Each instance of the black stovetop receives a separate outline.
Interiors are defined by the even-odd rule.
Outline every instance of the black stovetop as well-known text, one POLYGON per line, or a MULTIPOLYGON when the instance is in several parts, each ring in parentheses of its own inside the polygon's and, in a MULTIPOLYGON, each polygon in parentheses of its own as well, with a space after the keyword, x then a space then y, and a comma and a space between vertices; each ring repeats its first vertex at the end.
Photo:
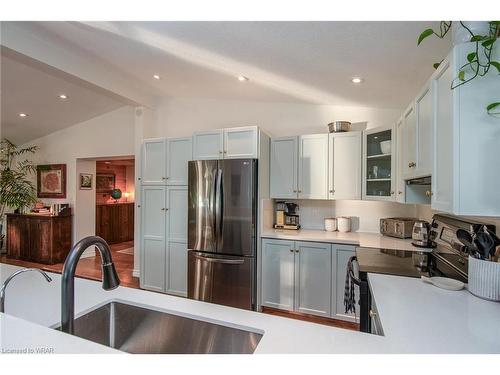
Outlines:
POLYGON ((359 247, 355 249, 360 272, 371 273, 376 273, 401 276, 416 277, 418 278, 422 275, 427 275, 428 271, 426 267, 423 268, 415 266, 420 262, 422 256, 422 252, 399 250, 383 249, 359 247))

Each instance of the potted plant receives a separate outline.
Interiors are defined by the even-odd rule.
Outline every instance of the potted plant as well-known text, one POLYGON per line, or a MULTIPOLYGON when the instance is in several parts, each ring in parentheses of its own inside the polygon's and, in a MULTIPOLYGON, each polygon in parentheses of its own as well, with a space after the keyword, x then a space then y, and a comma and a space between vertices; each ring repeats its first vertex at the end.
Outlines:
MULTIPOLYGON (((459 69, 456 79, 452 82, 451 89, 461 86, 479 77, 485 76, 491 69, 495 69, 498 74, 500 74, 500 62, 494 60, 492 54, 494 47, 500 36, 500 21, 458 21, 454 22, 450 21, 440 21, 439 31, 431 28, 424 30, 420 35, 417 42, 417 46, 425 39, 433 35, 439 38, 443 38, 452 30, 454 44, 465 42, 471 42, 475 44, 474 51, 467 54, 467 59, 459 69)), ((500 101, 490 103, 486 107, 487 114, 500 116, 500 101)), ((433 64, 435 68, 439 67, 441 62, 433 64)))
POLYGON ((19 147, 7 139, 0 140, 0 243, 0 250, 3 246, 3 241, 5 236, 3 233, 3 226, 6 210, 11 209, 21 211, 37 202, 36 188, 34 184, 30 179, 30 175, 36 172, 36 166, 27 156, 35 153, 38 146, 19 147))

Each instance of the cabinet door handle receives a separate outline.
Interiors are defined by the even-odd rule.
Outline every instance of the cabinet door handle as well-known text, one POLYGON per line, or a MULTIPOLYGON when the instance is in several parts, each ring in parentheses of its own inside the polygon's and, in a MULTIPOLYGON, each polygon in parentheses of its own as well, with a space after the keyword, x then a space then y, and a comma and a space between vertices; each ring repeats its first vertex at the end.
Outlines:
POLYGON ((297 190, 293 190, 294 193, 297 193, 297 190))
POLYGON ((298 193, 302 193, 302 190, 298 190, 298 193))
POLYGON ((402 193, 402 191, 398 191, 398 194, 401 195, 402 193))
POLYGON ((372 318, 377 316, 377 313, 370 309, 369 314, 370 317, 372 318))
POLYGON ((137 205, 138 208, 142 208, 141 207, 140 203, 139 205, 137 205))
POLYGON ((295 249, 295 252, 298 253, 301 251, 299 249, 295 249))
POLYGON ((329 192, 333 194, 335 191, 336 190, 329 190, 329 192))
POLYGON ((295 250, 291 248, 290 247, 290 252, 292 252, 292 254, 295 250))
POLYGON ((393 194, 396 192, 392 191, 390 193, 391 195, 395 195, 393 194))
POLYGON ((224 154, 227 154, 227 150, 224 150, 224 154))
POLYGON ((141 177, 138 177, 139 182, 141 179, 141 177))
POLYGON ((161 208, 162 211, 168 211, 168 208, 161 208))
POLYGON ((416 166, 416 163, 414 162, 410 162, 408 165, 409 168, 412 168, 416 166))
POLYGON ((224 153, 222 152, 224 151, 219 151, 220 154, 224 153))
POLYGON ((430 197, 434 194, 430 191, 428 189, 425 193, 425 195, 428 197, 430 197))

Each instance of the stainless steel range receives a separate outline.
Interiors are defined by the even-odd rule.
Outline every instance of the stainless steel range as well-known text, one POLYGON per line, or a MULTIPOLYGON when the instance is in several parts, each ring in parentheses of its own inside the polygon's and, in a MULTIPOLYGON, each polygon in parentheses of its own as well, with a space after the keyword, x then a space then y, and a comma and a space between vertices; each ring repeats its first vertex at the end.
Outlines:
MULTIPOLYGON (((372 298, 368 280, 368 273, 375 273, 409 277, 432 276, 443 276, 459 280, 467 283, 468 275, 468 259, 470 251, 457 237, 457 232, 461 230, 466 231, 472 236, 486 224, 474 221, 447 215, 435 214, 431 226, 430 239, 435 247, 430 253, 423 252, 418 248, 413 251, 389 250, 385 249, 361 248, 356 248, 356 256, 351 258, 348 265, 348 272, 353 283, 359 286, 360 294, 359 304, 360 308, 360 331, 379 334, 383 332, 377 314, 376 307, 372 298), (359 268, 359 276, 353 271, 359 268)), ((490 231, 495 232, 495 225, 485 225, 490 231)))

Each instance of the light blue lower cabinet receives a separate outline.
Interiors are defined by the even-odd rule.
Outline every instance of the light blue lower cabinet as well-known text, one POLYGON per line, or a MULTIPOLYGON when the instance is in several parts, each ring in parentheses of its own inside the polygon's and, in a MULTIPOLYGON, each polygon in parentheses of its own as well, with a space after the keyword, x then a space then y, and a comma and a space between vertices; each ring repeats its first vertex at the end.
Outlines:
POLYGON ((326 243, 306 242, 295 242, 295 311, 322 316, 329 317, 331 313, 331 299, 332 295, 331 290, 332 285, 331 281, 332 275, 331 261, 332 257, 331 245, 326 243))
MULTIPOLYGON (((355 313, 345 313, 344 299, 346 274, 347 270, 347 264, 351 256, 355 256, 355 246, 333 244, 332 247, 332 313, 332 318, 334 318, 349 321, 356 321, 355 313)), ((355 285, 356 315, 359 318, 359 288, 355 285)))
MULTIPOLYGON (((262 243, 262 265, 261 302, 263 306, 350 321, 355 321, 354 315, 344 313, 344 293, 347 262, 351 256, 355 254, 355 246, 331 244, 327 243, 293 241, 270 239, 263 238, 262 243)), ((360 295, 356 289, 356 302, 360 295)))
POLYGON ((294 283, 295 263, 294 242, 280 240, 264 239, 262 242, 262 290, 261 297, 263 306, 281 309, 290 311, 294 311, 294 283))

